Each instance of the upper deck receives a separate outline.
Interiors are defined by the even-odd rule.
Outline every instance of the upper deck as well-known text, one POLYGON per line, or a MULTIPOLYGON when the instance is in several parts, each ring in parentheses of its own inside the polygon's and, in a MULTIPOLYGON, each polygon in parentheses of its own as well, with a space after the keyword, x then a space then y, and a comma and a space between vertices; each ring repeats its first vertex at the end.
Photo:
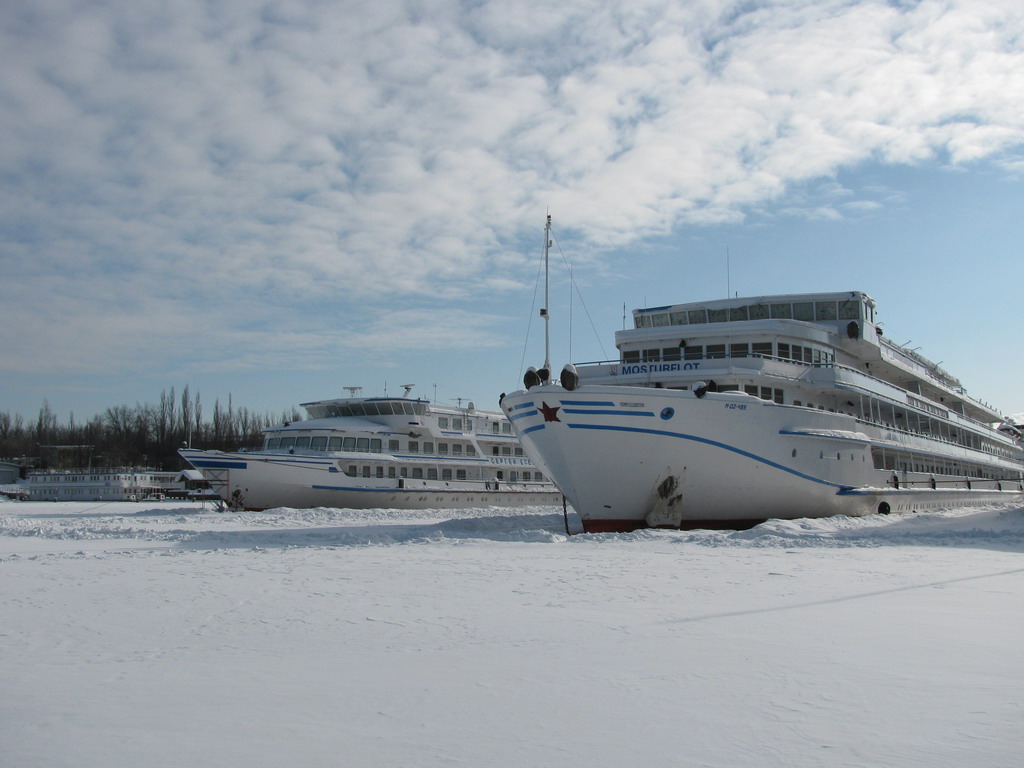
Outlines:
POLYGON ((750 374, 807 380, 800 368, 831 368, 857 371, 875 381, 898 387, 983 423, 1000 419, 996 410, 967 396, 959 380, 925 357, 886 338, 876 320, 876 302, 864 292, 837 292, 743 297, 638 309, 633 311, 634 327, 615 333, 620 360, 604 364, 578 366, 581 378, 593 383, 610 376, 622 384, 633 378, 639 384, 670 387, 710 375, 737 374, 746 369, 750 374))

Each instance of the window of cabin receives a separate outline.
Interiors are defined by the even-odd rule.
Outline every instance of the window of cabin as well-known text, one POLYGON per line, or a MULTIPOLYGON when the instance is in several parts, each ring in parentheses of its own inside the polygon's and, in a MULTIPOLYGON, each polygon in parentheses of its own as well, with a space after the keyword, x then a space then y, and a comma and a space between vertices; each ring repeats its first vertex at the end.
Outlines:
POLYGON ((687 324, 688 320, 686 311, 679 311, 675 312, 670 312, 670 320, 672 325, 678 325, 687 324))
POLYGON ((639 362, 640 358, 640 354, 639 350, 625 350, 622 354, 622 363, 634 363, 639 362))
POLYGON ((443 443, 438 443, 438 453, 442 455, 447 455, 449 451, 449 447, 448 443, 441 442, 443 443))
POLYGON ((329 439, 328 450, 333 451, 337 451, 342 449, 342 437, 332 437, 329 439))
POLYGON ((701 324, 707 322, 707 317, 705 309, 697 309, 695 310, 689 310, 687 313, 689 324, 701 324))
POLYGON ((358 468, 354 465, 350 465, 346 471, 346 475, 352 477, 356 477, 358 474, 358 468))
POLYGON ((279 448, 280 444, 280 438, 270 438, 267 442, 267 449, 275 449, 279 448))
POLYGON ((356 450, 360 452, 368 452, 369 448, 369 438, 357 438, 356 443, 356 450))
POLYGON ((447 417, 439 416, 438 419, 438 426, 441 428, 447 428, 449 424, 449 421, 447 417))
POLYGON ((673 347, 662 349, 662 359, 666 361, 675 361, 681 359, 681 349, 677 346, 673 347))
POLYGON ((412 470, 412 479, 423 479, 423 469, 419 467, 414 467, 412 470))
POLYGON ((795 302, 793 305, 793 318, 797 320, 806 321, 814 321, 814 302, 795 302))
POLYGON ((643 349, 643 358, 644 362, 657 361, 660 359, 660 349, 643 349))
POLYGON ((752 345, 752 355, 760 357, 770 357, 772 354, 772 342, 754 342, 752 345))
POLYGON ((463 418, 452 418, 452 428, 456 430, 463 430, 463 418))
POLYGON ((352 437, 344 437, 344 451, 352 451, 356 450, 356 438, 352 437))
POLYGON ((460 470, 456 470, 456 480, 467 480, 467 475, 466 470, 462 469, 458 469, 460 470))
POLYGON ((441 480, 452 480, 452 471, 449 467, 442 470, 441 480))
POLYGON ((465 451, 467 456, 476 456, 476 450, 473 445, 467 445, 465 451))
POLYGON ((388 448, 389 452, 396 452, 400 450, 400 445, 399 440, 395 439, 390 439, 388 442, 388 448))
POLYGON ((436 468, 428 468, 427 473, 427 479, 432 480, 438 480, 438 473, 436 468))
POLYGON ((463 452, 463 446, 460 444, 452 444, 452 454, 455 455, 461 456, 463 452))
POLYGON ((736 358, 746 357, 749 353, 749 344, 745 343, 734 343, 730 345, 730 356, 736 358))
POLYGON ((815 318, 819 321, 837 320, 837 304, 833 301, 815 302, 815 318))
POLYGON ((280 448, 285 449, 293 447, 295 443, 295 437, 286 437, 281 439, 280 448))
POLYGON ((702 345, 687 345, 684 349, 684 358, 687 360, 698 360, 703 358, 704 349, 702 345))
POLYGON ((749 313, 747 305, 740 307, 734 307, 729 310, 729 319, 731 322, 740 321, 744 321, 749 319, 749 313))
POLYGON ((838 313, 839 319, 846 320, 859 319, 860 302, 852 299, 839 302, 838 309, 838 313))
POLYGON ((707 358, 725 358, 725 344, 717 344, 711 345, 710 343, 707 347, 707 358))
POLYGON ((375 472, 375 476, 379 479, 383 479, 384 475, 384 470, 383 466, 377 466, 375 472))
POLYGON ((777 356, 783 359, 790 359, 790 345, 787 343, 783 343, 779 342, 777 347, 778 351, 777 356))
POLYGON ((388 475, 389 479, 393 479, 396 478, 396 467, 392 466, 388 466, 388 475))
POLYGON ((663 327, 669 325, 669 317, 667 313, 658 313, 652 316, 652 323, 654 327, 663 327))
POLYGON ((501 450, 503 456, 510 456, 512 455, 511 446, 502 446, 501 450))
POLYGON ((363 466, 362 469, 362 477, 367 478, 371 477, 371 473, 370 468, 369 466, 363 466))
POLYGON ((419 449, 419 445, 418 441, 409 441, 408 446, 408 453, 418 453, 419 449))
POLYGON ((317 436, 311 438, 310 444, 310 448, 315 451, 325 451, 327 447, 327 436, 317 436))
POLYGON ((504 422, 502 425, 502 434, 511 434, 512 430, 511 429, 511 422, 504 422))
POLYGON ((432 454, 434 451, 434 443, 431 441, 425 441, 423 445, 423 452, 426 454, 432 454))
POLYGON ((707 309, 708 323, 726 322, 728 318, 728 313, 726 309, 707 309))
POLYGON ((297 437, 295 441, 295 447, 297 448, 308 449, 310 445, 310 436, 303 436, 301 437, 297 437))
POLYGON ((792 305, 788 303, 774 303, 770 305, 771 319, 792 319, 793 315, 792 309, 792 305))
POLYGON ((758 305, 753 305, 749 307, 749 320, 757 320, 768 319, 770 316, 770 307, 767 305, 760 304, 758 305))

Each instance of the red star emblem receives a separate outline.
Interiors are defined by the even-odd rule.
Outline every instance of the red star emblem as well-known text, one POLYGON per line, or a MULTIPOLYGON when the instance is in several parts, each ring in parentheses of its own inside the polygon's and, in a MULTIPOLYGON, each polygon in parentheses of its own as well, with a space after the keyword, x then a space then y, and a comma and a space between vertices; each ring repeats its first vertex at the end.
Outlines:
POLYGON ((560 407, 547 406, 546 402, 542 402, 542 404, 538 410, 541 412, 544 417, 545 422, 560 422, 560 420, 557 416, 557 413, 560 407))

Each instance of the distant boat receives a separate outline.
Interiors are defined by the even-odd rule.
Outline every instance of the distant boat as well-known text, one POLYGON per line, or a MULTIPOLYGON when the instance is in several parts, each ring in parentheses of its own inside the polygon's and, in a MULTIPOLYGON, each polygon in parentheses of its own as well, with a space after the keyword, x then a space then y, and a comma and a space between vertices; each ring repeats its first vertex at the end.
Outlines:
POLYGON ((795 518, 911 511, 1022 500, 1024 461, 1020 428, 1005 421, 996 410, 968 396, 958 380, 917 352, 888 340, 875 320, 876 302, 865 293, 855 291, 726 299, 634 310, 634 328, 616 333, 619 360, 565 367, 558 383, 550 381, 550 362, 526 373, 526 389, 503 397, 501 404, 530 455, 579 513, 585 531, 620 531, 646 527, 744 527, 772 518, 795 518))
POLYGON ((258 510, 277 507, 398 508, 451 508, 561 503, 562 496, 524 453, 508 421, 501 412, 476 409, 472 403, 465 407, 438 405, 408 397, 409 387, 404 397, 352 397, 303 403, 309 419, 277 425, 264 431, 264 443, 259 450, 227 452, 183 448, 178 452, 192 466, 201 471, 217 494, 232 508, 258 510))

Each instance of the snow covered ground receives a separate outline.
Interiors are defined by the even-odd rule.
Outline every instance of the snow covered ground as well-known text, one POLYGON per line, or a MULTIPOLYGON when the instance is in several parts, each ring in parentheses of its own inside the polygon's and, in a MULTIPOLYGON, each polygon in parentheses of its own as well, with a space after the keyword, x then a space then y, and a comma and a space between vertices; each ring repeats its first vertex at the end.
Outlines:
POLYGON ((901 516, 767 523, 745 532, 651 532, 566 536, 560 508, 426 511, 277 510, 261 513, 223 513, 179 502, 93 504, 0 502, 0 763, 4 766, 219 766, 729 766, 1006 767, 1024 765, 1024 509, 986 509, 901 516))

